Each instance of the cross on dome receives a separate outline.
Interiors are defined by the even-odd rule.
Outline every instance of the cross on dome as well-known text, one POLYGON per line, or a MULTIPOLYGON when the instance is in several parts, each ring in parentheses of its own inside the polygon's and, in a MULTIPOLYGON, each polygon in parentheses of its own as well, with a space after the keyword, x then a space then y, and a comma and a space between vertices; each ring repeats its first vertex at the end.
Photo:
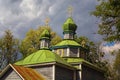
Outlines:
POLYGON ((45 25, 48 26, 49 21, 50 23, 50 18, 48 16, 45 20, 45 25))
POLYGON ((73 9, 72 5, 71 7, 70 5, 68 8, 68 16, 71 17, 72 17, 73 9))

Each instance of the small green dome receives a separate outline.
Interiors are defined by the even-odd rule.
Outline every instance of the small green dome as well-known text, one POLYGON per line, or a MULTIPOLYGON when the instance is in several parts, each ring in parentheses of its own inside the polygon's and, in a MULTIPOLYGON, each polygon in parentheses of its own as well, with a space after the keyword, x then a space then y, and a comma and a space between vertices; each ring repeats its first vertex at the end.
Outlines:
POLYGON ((75 33, 76 29, 77 29, 77 25, 76 25, 71 17, 69 17, 65 22, 63 25, 63 33, 75 33))
POLYGON ((49 31, 45 29, 42 33, 40 37, 40 39, 50 39, 51 36, 49 31))

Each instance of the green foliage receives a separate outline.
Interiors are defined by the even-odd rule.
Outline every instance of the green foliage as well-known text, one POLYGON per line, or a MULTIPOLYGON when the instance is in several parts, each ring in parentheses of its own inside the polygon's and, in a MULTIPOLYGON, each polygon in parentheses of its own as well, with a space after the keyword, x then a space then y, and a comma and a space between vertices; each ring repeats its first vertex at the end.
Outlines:
POLYGON ((116 75, 115 75, 114 71, 112 75, 112 73, 110 73, 114 70, 111 70, 113 69, 109 67, 107 61, 102 61, 101 59, 103 58, 104 54, 105 53, 101 53, 99 49, 99 47, 100 43, 95 43, 87 38, 88 37, 83 36, 79 37, 76 36, 75 40, 81 45, 82 45, 83 40, 85 44, 83 45, 86 45, 82 47, 87 47, 89 50, 90 51, 88 55, 87 56, 87 61, 88 61, 95 65, 101 69, 102 69, 106 72, 105 73, 106 80, 114 80, 116 75), (114 76, 113 75, 114 74, 114 76))
POLYGON ((55 37, 54 35, 54 39, 53 37, 51 41, 51 46, 55 45, 59 42, 62 41, 61 37, 56 35, 55 37))
MULTIPOLYGON (((92 16, 93 15, 99 18, 101 21, 99 24, 99 28, 98 33, 102 35, 104 38, 102 38, 106 41, 120 41, 120 0, 99 0, 99 4, 96 6, 96 10, 92 12, 92 16)), ((111 69, 109 65, 105 65, 106 67, 105 66, 107 80, 120 80, 119 75, 116 74, 116 70, 118 73, 119 69, 120 64, 119 66, 120 57, 119 54, 118 54, 115 61, 114 65, 115 71, 111 66, 111 69)))
POLYGON ((105 60, 102 66, 105 72, 105 76, 106 80, 119 80, 116 73, 111 64, 110 64, 106 61, 105 60))
POLYGON ((115 70, 117 73, 117 75, 119 79, 120 80, 120 49, 117 53, 115 60, 114 65, 113 65, 115 70))
POLYGON ((86 48, 89 49, 89 47, 88 46, 92 44, 90 44, 91 42, 88 38, 84 36, 80 36, 80 37, 75 36, 75 41, 79 43, 81 46, 86 48))
POLYGON ((96 10, 92 12, 93 15, 99 18, 100 18, 101 22, 99 24, 99 28, 98 33, 104 36, 104 40, 108 41, 119 40, 120 40, 120 0, 100 0, 99 2, 101 3, 96 6, 96 10))
POLYGON ((36 29, 32 29, 27 32, 25 37, 22 41, 20 47, 20 51, 23 55, 23 59, 24 58, 34 52, 35 52, 40 49, 40 40, 39 42, 41 34, 46 28, 50 33, 51 35, 51 45, 54 45, 62 40, 61 37, 60 37, 54 32, 53 32, 49 26, 41 26, 36 29))
POLYGON ((120 70, 120 58, 119 60, 120 56, 120 51, 119 51, 116 56, 115 63, 114 62, 114 67, 117 71, 117 69, 120 70))
POLYGON ((94 42, 90 40, 86 37, 85 36, 77 37, 77 35, 75 39, 82 47, 86 47, 85 48, 89 49, 89 54, 87 56, 87 60, 92 63, 99 67, 101 67, 102 63, 103 64, 100 59, 102 58, 100 57, 102 57, 100 52, 99 51, 99 44, 95 44, 94 42))

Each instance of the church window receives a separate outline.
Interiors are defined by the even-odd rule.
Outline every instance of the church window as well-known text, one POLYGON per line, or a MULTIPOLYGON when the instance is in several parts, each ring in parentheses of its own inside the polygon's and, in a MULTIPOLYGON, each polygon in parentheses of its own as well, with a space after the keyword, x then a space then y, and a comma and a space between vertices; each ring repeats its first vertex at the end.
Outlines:
POLYGON ((57 52, 57 54, 61 56, 61 58, 64 54, 64 50, 62 49, 58 49, 57 52))
POLYGON ((76 48, 70 48, 70 56, 73 57, 77 57, 78 49, 76 48))

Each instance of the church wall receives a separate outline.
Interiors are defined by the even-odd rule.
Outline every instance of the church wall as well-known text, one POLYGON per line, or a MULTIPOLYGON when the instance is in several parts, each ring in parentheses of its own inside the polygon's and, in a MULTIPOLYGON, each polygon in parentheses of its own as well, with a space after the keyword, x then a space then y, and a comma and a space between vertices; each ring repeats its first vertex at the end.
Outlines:
POLYGON ((53 66, 51 65, 46 66, 48 65, 44 66, 41 66, 32 68, 34 69, 39 73, 43 75, 46 79, 47 80, 53 80, 53 66))
POLYGON ((82 65, 82 80, 105 80, 104 77, 104 73, 101 72, 97 70, 91 68, 87 66, 82 65))
POLYGON ((15 74, 17 73, 11 69, 7 71, 1 79, 0 77, 0 80, 23 80, 17 75, 19 74, 15 74))
POLYGON ((62 49, 64 50, 64 54, 63 57, 66 57, 67 55, 67 48, 62 49))
POLYGON ((80 70, 77 70, 76 73, 76 80, 81 80, 81 70, 81 64, 70 64, 73 66, 79 69, 80 69, 80 70))
POLYGON ((75 80, 73 79, 74 77, 74 71, 61 67, 57 66, 55 66, 55 80, 75 80))

